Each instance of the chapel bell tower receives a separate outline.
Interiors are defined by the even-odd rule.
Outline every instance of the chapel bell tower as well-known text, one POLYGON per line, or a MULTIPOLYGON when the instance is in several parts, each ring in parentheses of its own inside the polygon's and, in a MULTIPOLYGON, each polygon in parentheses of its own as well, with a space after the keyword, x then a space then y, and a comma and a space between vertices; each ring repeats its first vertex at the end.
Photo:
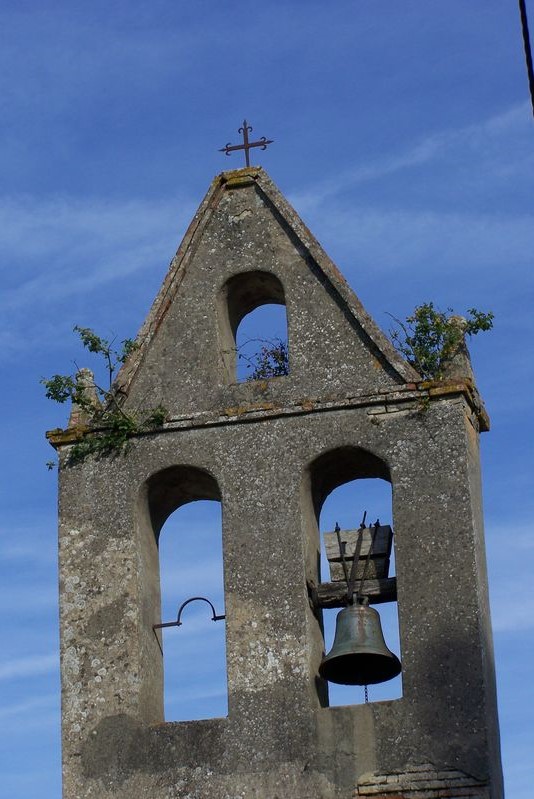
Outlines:
POLYGON ((68 430, 48 433, 60 457, 60 577, 64 799, 460 799, 501 799, 503 795, 483 534, 478 439, 489 423, 466 361, 438 383, 425 382, 388 342, 323 250, 262 169, 250 167, 218 175, 194 217, 116 384, 116 397, 126 410, 145 405, 149 396, 169 410, 163 427, 134 436, 124 454, 69 461, 72 444, 87 432, 74 416, 68 430), (228 717, 186 722, 164 721, 163 688, 158 537, 166 518, 180 506, 197 499, 216 499, 222 502, 228 693, 228 717), (319 574, 319 514, 324 500, 335 488, 354 479, 375 477, 391 482, 393 495, 392 525, 366 523, 354 531, 331 531, 327 545, 332 572, 319 574), (288 323, 289 374, 239 383, 236 377, 236 329, 245 315, 265 302, 285 305, 288 323), (402 670, 402 699, 329 708, 328 681, 379 682, 402 670), (400 653, 380 642, 380 607, 389 600, 399 602, 400 653), (338 607, 339 642, 326 654, 321 615, 324 607, 338 607), (389 576, 387 564, 394 532, 397 577, 389 576))

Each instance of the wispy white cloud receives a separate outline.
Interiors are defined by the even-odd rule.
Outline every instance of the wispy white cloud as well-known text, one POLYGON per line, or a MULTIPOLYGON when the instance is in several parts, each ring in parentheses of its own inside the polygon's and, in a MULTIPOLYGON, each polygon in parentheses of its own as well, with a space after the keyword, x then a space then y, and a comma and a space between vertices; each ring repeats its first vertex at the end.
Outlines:
POLYGON ((34 571, 31 586, 28 585, 27 571, 21 577, 17 579, 17 575, 12 576, 10 582, 0 587, 0 606, 6 614, 12 613, 17 615, 20 620, 22 616, 33 617, 41 616, 41 614, 49 612, 58 605, 58 591, 55 581, 51 579, 51 575, 39 578, 34 571))
MULTIPOLYGON (((369 163, 356 165, 333 177, 310 186, 303 190, 290 193, 290 201, 303 213, 308 213, 324 204, 327 200, 335 197, 363 183, 374 181, 433 162, 438 158, 443 159, 454 150, 466 150, 478 160, 484 160, 487 154, 493 155, 493 145, 495 140, 508 135, 511 130, 526 132, 530 122, 527 103, 522 103, 482 122, 455 129, 446 130, 423 139, 411 147, 399 152, 391 154, 369 163)), ((523 156, 515 161, 516 169, 524 171, 525 163, 523 156)), ((525 155, 534 166, 534 155, 529 149, 525 155)), ((499 161, 493 160, 491 169, 500 170, 499 161)))
POLYGON ((44 295, 52 302, 82 292, 88 292, 109 282, 152 266, 155 260, 166 256, 169 261, 180 231, 192 213, 191 204, 177 200, 116 202, 64 197, 43 198, 5 198, 0 198, 0 251, 7 287, 0 299, 0 308, 4 311, 41 303, 44 295), (13 271, 14 260, 19 268, 13 271))
POLYGON ((226 696, 226 692, 216 687, 212 687, 204 685, 196 688, 188 687, 186 695, 184 697, 184 692, 177 691, 166 693, 166 701, 170 703, 175 703, 187 701, 187 703, 199 700, 204 700, 216 698, 221 698, 226 696))
POLYGON ((495 633, 510 633, 534 629, 534 598, 514 598, 513 602, 510 597, 515 597, 515 580, 509 580, 500 585, 498 591, 493 593, 492 608, 492 625, 495 633))
POLYGON ((54 716, 58 715, 59 698, 57 694, 50 694, 48 695, 34 697, 13 704, 5 703, 0 706, 0 719, 6 719, 26 717, 34 718, 36 714, 42 714, 42 711, 55 711, 54 716))
MULTIPOLYGON (((52 543, 48 543, 37 545, 30 542, 26 543, 21 543, 17 542, 11 543, 7 542, 0 545, 0 561, 18 561, 25 565, 29 563, 35 564, 48 565, 57 561, 57 545, 55 541, 52 543)), ((0 536, 3 534, 0 530, 0 536)))
POLYGON ((25 678, 30 677, 31 678, 56 671, 59 665, 59 655, 56 653, 52 654, 41 654, 7 660, 0 662, 0 680, 7 680, 25 678))
POLYGON ((490 579, 490 593, 493 630, 498 634, 512 633, 534 629, 534 592, 532 588, 531 574, 534 550, 534 518, 530 524, 528 519, 514 525, 489 525, 486 534, 487 549, 490 579))
POLYGON ((532 253, 534 249, 534 219, 528 215, 508 217, 493 214, 373 209, 355 208, 350 212, 338 207, 316 221, 315 228, 321 227, 322 235, 336 242, 336 246, 349 251, 357 265, 344 270, 350 282, 357 283, 358 271, 362 266, 384 273, 393 271, 400 276, 411 276, 422 268, 435 274, 443 267, 450 277, 452 271, 467 276, 482 270, 489 272, 497 266, 506 266, 518 277, 532 269, 532 253))
MULTIPOLYGON (((185 564, 177 562, 167 563, 161 558, 161 583, 168 596, 175 593, 179 603, 191 595, 196 595, 204 591, 213 593, 214 589, 218 593, 222 584, 222 564, 218 562, 210 562, 194 565, 189 562, 185 564)), ((209 611, 207 604, 204 613, 209 611)), ((190 614, 193 608, 189 608, 190 614)), ((211 596, 212 601, 216 600, 211 596)))
POLYGON ((67 339, 74 323, 71 302, 78 310, 92 305, 91 322, 99 325, 98 311, 104 297, 111 297, 127 286, 135 298, 136 284, 141 281, 152 287, 148 293, 157 291, 156 275, 162 278, 193 212, 193 203, 179 199, 110 201, 88 198, 58 197, 0 197, 0 276, 4 285, 0 300, 0 359, 4 361, 19 359, 31 351, 45 353, 67 339))
MULTIPOLYGON (((497 318, 494 342, 504 338, 511 308, 525 303, 534 270, 534 216, 527 192, 523 198, 499 202, 500 193, 524 184, 530 169, 534 177, 534 153, 526 138, 527 126, 531 126, 526 107, 523 103, 480 123, 433 135, 411 147, 371 163, 362 164, 292 195, 293 204, 341 268, 349 283, 360 293, 370 286, 375 306, 369 309, 375 314, 391 309, 391 300, 395 299, 397 314, 400 306, 413 307, 413 292, 417 291, 420 300, 433 296, 445 297, 441 302, 463 310, 471 305, 494 310, 497 318), (383 282, 394 275, 395 297, 389 297, 390 283, 383 282), (384 304, 377 307, 377 286, 384 304), (489 186, 493 192, 491 201, 487 201, 489 186), (406 191, 399 190, 400 180, 406 185, 406 191)), ((528 335, 534 334, 532 314, 517 312, 528 335)), ((512 356, 505 356, 508 367, 512 356)), ((378 320, 387 326, 388 319, 378 320)))
POLYGON ((514 526, 504 525, 497 525, 493 524, 488 527, 486 535, 490 543, 491 548, 495 550, 495 555, 499 551, 503 555, 503 542, 507 541, 510 545, 508 549, 510 560, 514 557, 514 553, 531 551, 534 552, 534 518, 531 523, 527 521, 523 521, 514 526))
POLYGON ((57 563, 57 538, 55 534, 57 523, 56 519, 47 519, 41 515, 34 525, 28 524, 18 524, 9 525, 4 522, 0 527, 0 563, 20 561, 21 565, 34 564, 41 564, 47 567, 52 563, 57 563), (49 531, 54 531, 54 535, 49 535, 49 531))
MULTIPOLYGON (((60 695, 59 690, 55 693, 41 695, 10 703, 6 691, 0 711, 0 724, 9 725, 10 736, 27 736, 32 731, 46 731, 47 736, 60 736, 60 695)), ((43 680, 39 680, 30 687, 34 692, 43 680)), ((5 768, 2 775, 5 776, 5 768)))
POLYGON ((526 145, 526 135, 530 120, 524 103, 480 123, 435 134, 409 148, 371 163, 362 164, 292 195, 292 201, 321 240, 333 243, 334 256, 344 262, 343 270, 350 283, 359 285, 361 268, 383 275, 394 272, 397 278, 406 284, 416 277, 440 276, 450 282, 451 277, 462 278, 462 286, 476 280, 478 298, 484 288, 494 296, 497 283, 502 297, 518 279, 531 281, 534 246, 534 219, 527 202, 520 210, 505 203, 486 204, 481 196, 470 204, 465 198, 478 182, 486 194, 490 185, 500 186, 509 186, 513 178, 524 179, 530 168, 534 175, 534 152, 526 145), (383 188, 383 202, 363 194, 359 202, 352 193, 349 204, 344 198, 345 193, 364 183, 380 184, 385 178, 402 172, 408 190, 390 201, 388 187, 383 188), (411 176, 416 167, 434 189, 430 192, 422 189, 412 203, 408 198, 411 176), (449 200, 442 202, 437 167, 442 170, 442 186, 449 200), (510 147, 510 140, 525 143, 515 149, 510 147), (459 206, 454 197, 465 199, 459 206), (484 283, 479 283, 483 271, 484 283))
MULTIPOLYGON (((153 14, 147 14, 143 24, 132 24, 131 13, 123 19, 118 7, 106 17, 106 24, 102 25, 98 13, 86 8, 81 14, 74 3, 71 7, 52 3, 46 7, 32 6, 31 13, 13 6, 2 11, 2 28, 9 31, 0 55, 0 82, 4 104, 34 113, 40 107, 49 113, 51 102, 54 111, 65 108, 76 109, 89 99, 94 101, 105 86, 108 92, 120 84, 123 91, 148 91, 164 79, 171 65, 176 81, 180 74, 189 71, 199 47, 209 48, 209 43, 220 39, 220 32, 214 28, 188 24, 183 17, 179 27, 157 23, 153 14), (27 46, 24 60, 20 56, 21 36, 35 46, 27 46), (17 64, 16 81, 13 77, 13 64, 17 64)), ((144 14, 140 9, 135 15, 136 19, 144 14)))

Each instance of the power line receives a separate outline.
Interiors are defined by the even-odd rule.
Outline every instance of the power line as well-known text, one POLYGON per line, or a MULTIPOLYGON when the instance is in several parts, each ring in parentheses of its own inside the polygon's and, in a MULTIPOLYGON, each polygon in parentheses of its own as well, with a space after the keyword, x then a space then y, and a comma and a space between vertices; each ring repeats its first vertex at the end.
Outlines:
POLYGON ((531 49, 525 0, 519 0, 519 4, 524 45, 527 70, 533 114, 534 116, 534 69, 531 49))

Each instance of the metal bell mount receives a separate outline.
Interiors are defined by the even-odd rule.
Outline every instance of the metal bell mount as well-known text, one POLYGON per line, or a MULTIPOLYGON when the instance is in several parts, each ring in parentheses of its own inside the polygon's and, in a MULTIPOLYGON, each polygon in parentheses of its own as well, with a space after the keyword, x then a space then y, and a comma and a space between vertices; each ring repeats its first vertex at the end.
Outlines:
POLYGON ((322 661, 319 670, 321 677, 333 683, 349 685, 370 685, 387 681, 401 673, 401 663, 395 654, 388 649, 382 631, 379 613, 368 605, 368 598, 363 596, 363 588, 376 534, 379 528, 379 520, 375 523, 370 545, 359 586, 358 593, 354 592, 356 572, 365 526, 366 512, 359 529, 359 535, 350 575, 345 560, 345 554, 340 535, 340 527, 336 524, 337 538, 347 586, 347 600, 349 604, 338 613, 334 641, 332 648, 322 661))

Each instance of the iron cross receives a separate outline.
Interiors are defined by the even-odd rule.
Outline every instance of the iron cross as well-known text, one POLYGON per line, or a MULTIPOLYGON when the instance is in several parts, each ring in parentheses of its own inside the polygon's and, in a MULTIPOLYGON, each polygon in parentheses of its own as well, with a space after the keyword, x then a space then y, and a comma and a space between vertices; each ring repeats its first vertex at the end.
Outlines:
POLYGON ((228 142, 223 149, 222 147, 219 151, 229 155, 231 151, 241 150, 245 150, 245 155, 246 167, 250 166, 249 150, 254 147, 259 147, 264 150, 266 149, 267 145, 273 143, 273 140, 268 140, 263 136, 260 140, 250 143, 248 135, 253 130, 252 126, 248 125, 246 119, 245 119, 242 126, 237 131, 243 135, 243 144, 237 145, 232 145, 228 142))

